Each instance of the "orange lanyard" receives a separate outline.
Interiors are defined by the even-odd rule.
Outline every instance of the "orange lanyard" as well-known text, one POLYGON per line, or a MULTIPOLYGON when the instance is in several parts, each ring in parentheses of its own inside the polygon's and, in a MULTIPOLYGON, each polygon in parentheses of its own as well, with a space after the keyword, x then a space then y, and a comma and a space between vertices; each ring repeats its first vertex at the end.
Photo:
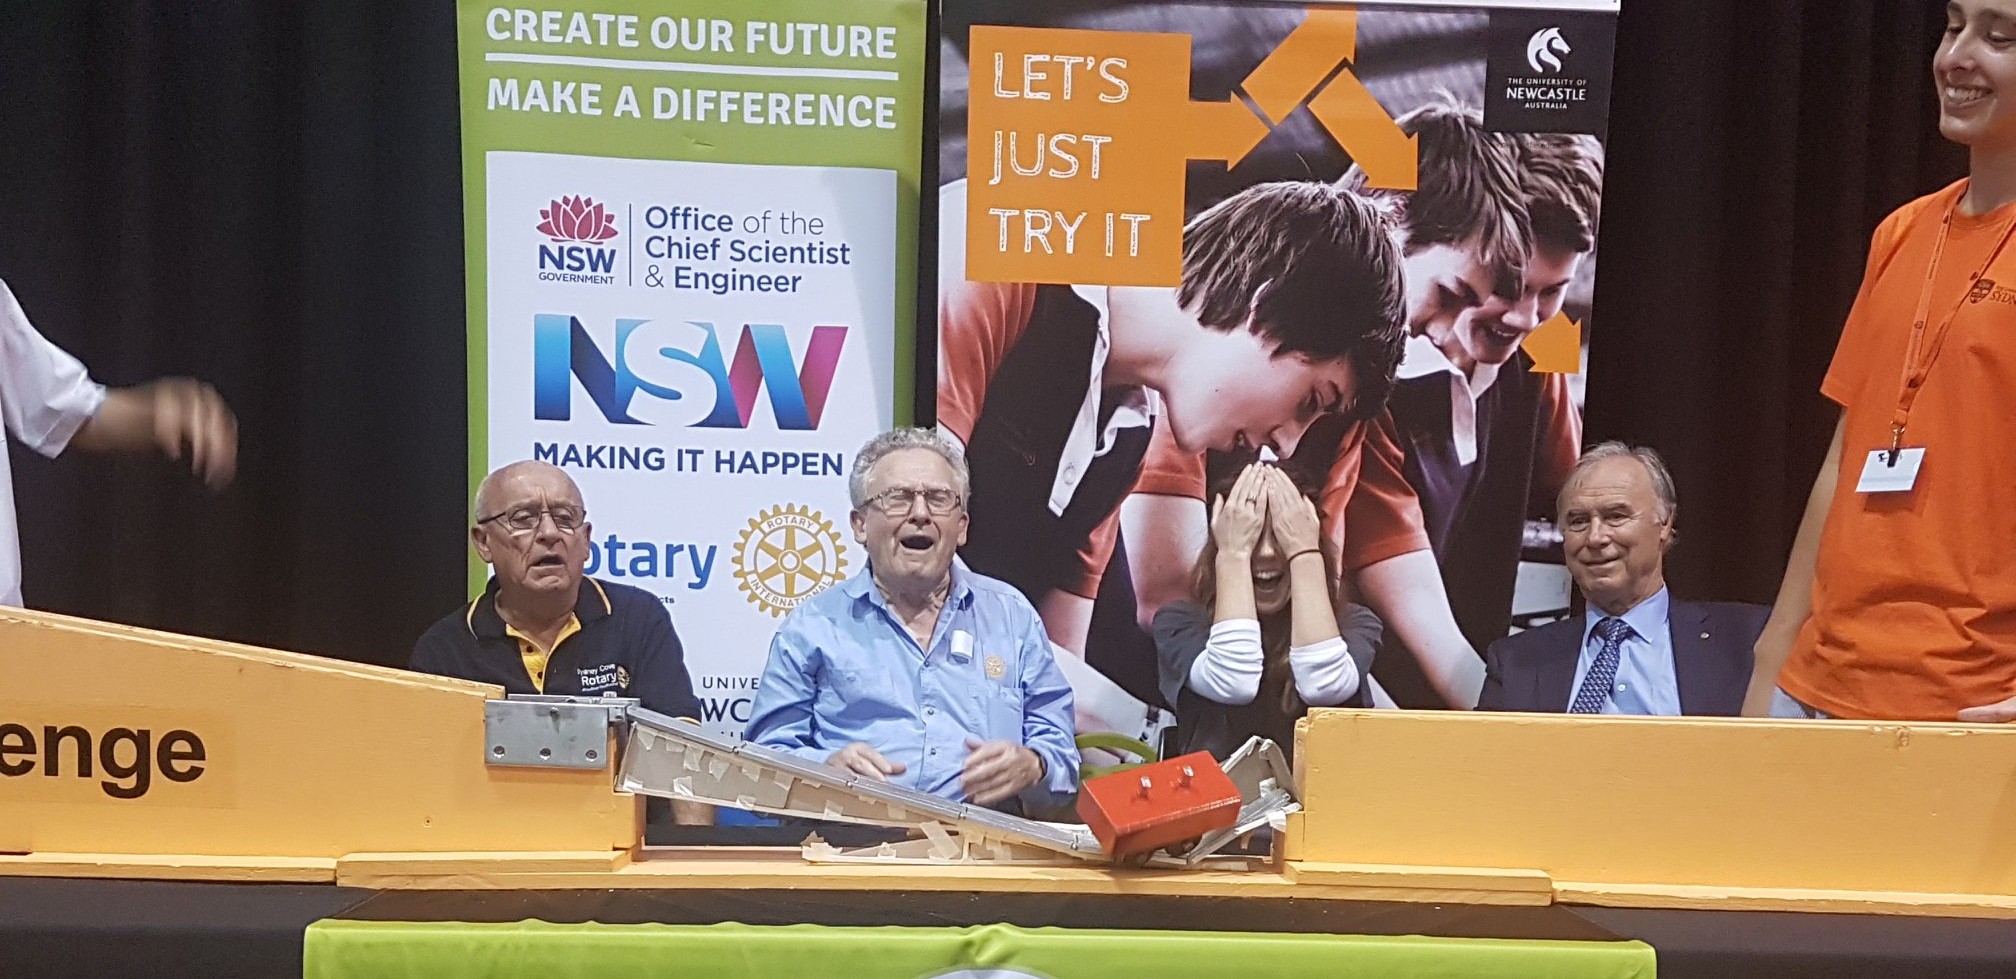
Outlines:
POLYGON ((1957 198, 1943 217, 1935 243, 1930 264, 1918 302, 1905 358, 1897 407, 1893 415, 1892 438, 1889 455, 1893 464, 1899 453, 1912 406, 1941 350, 1955 318, 1968 299, 1974 285, 1982 279, 2016 231, 2016 215, 2005 221, 1996 243, 1979 269, 1967 279, 1969 290, 1962 293, 1931 333, 1928 344, 1926 337, 1932 294, 1955 212, 1958 206, 1957 198))

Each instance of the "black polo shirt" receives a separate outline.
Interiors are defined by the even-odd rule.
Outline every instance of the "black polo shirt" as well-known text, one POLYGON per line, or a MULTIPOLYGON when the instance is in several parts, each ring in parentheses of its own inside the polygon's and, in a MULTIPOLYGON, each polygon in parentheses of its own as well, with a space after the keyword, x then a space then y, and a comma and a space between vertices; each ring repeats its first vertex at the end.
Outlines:
POLYGON ((683 649, 666 609, 657 597, 639 588, 583 577, 574 612, 581 628, 558 643, 549 655, 543 691, 534 687, 516 639, 509 635, 496 607, 497 581, 493 576, 481 597, 434 624, 416 643, 409 667, 416 671, 502 685, 508 693, 598 696, 606 693, 640 699, 642 707, 675 717, 698 719, 702 716, 683 658, 683 649))

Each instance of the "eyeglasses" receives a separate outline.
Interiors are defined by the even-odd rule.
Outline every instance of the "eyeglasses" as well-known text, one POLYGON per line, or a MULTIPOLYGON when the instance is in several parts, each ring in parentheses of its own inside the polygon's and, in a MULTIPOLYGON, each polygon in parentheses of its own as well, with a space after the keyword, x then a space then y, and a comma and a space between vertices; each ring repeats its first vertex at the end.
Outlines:
POLYGON ((539 525, 542 516, 551 518, 556 529, 564 534, 571 534, 581 527, 586 517, 585 509, 565 504, 545 507, 523 506, 510 509, 476 521, 478 526, 499 520, 514 536, 533 532, 539 525))
POLYGON ((922 498, 929 513, 939 516, 947 515, 958 509, 961 504, 960 496, 952 490, 938 488, 922 489, 892 488, 869 498, 864 504, 892 517, 901 517, 911 512, 916 499, 922 498))

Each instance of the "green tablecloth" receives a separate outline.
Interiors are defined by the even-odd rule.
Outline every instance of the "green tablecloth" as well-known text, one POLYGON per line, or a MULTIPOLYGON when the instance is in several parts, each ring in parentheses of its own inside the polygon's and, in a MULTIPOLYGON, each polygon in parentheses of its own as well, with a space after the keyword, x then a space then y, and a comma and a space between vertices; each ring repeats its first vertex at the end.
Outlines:
POLYGON ((333 920, 316 921, 306 931, 304 979, 381 979, 385 977, 575 979, 614 976, 705 976, 711 979, 810 979, 829 976, 853 979, 1012 979, 1022 976, 1074 979, 1177 979, 1190 976, 1337 979, 1386 976, 1512 979, 1649 979, 1655 974, 1654 949, 1638 941, 1581 941, 1081 929, 995 925, 947 928, 711 925, 412 922, 333 920))

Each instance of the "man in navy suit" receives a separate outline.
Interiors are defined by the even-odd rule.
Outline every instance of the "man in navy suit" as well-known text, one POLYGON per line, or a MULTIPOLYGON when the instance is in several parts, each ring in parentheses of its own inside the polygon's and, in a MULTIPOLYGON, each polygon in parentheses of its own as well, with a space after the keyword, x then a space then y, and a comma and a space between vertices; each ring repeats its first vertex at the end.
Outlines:
POLYGON ((1752 668, 1752 649, 1770 609, 1734 603, 1701 603, 1672 600, 1663 578, 1663 557, 1673 540, 1677 504, 1671 476, 1655 451, 1606 441, 1583 454, 1570 474, 1557 502, 1566 563, 1588 606, 1584 614, 1493 642, 1486 655, 1486 677, 1478 706, 1481 710, 1658 715, 1738 715, 1752 668))

